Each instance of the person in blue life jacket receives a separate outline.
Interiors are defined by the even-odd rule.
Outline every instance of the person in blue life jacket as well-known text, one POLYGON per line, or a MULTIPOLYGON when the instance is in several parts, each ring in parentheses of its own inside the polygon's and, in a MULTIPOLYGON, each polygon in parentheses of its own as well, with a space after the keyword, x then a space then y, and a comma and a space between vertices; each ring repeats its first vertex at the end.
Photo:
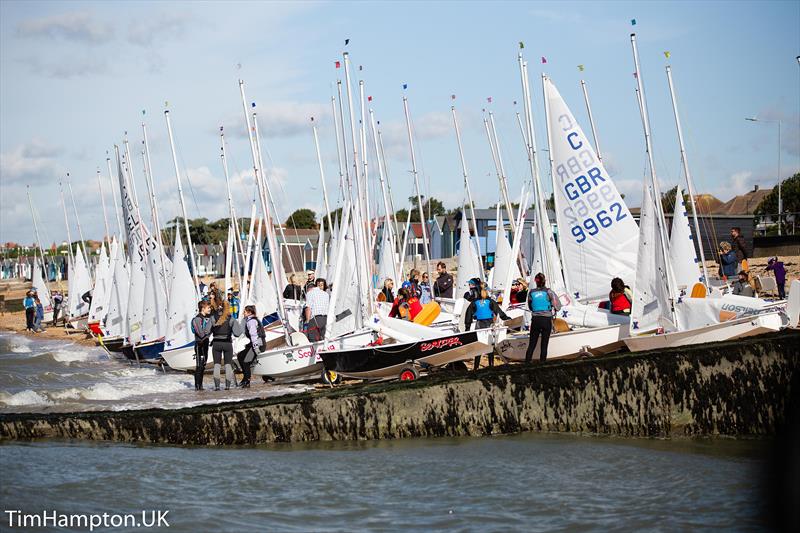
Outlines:
MULTIPOLYGON (((504 320, 509 320, 510 318, 500 307, 495 300, 490 297, 486 284, 481 284, 479 297, 470 303, 467 309, 465 317, 465 330, 469 331, 473 321, 476 320, 476 329, 483 329, 491 327, 498 316, 504 320)), ((472 369, 477 370, 479 367, 481 356, 475 356, 472 369)), ((494 361, 494 354, 493 352, 488 355, 489 363, 489 367, 493 367, 494 361)))
POLYGON ((469 302, 472 302, 476 300, 480 297, 480 290, 482 283, 479 278, 473 278, 468 281, 468 290, 464 293, 463 298, 469 302))
POLYGON ((228 291, 228 296, 227 298, 229 306, 230 306, 231 314, 235 319, 239 319, 239 313, 240 301, 238 296, 239 292, 235 290, 228 291))
POLYGON ((42 327, 42 323, 44 318, 44 310, 43 305, 39 299, 38 295, 34 295, 35 307, 35 315, 33 327, 33 331, 36 333, 44 332, 45 331, 42 327))
POLYGON ((33 331, 34 322, 35 316, 35 307, 34 292, 30 290, 26 292, 26 296, 23 301, 24 309, 25 307, 26 325, 26 331, 33 331))
POLYGON ((530 329, 530 339, 526 354, 525 363, 530 365, 534 351, 541 335, 540 356, 540 362, 544 362, 547 357, 547 350, 555 314, 561 307, 558 297, 552 290, 547 287, 544 274, 538 273, 534 278, 536 287, 529 289, 527 301, 528 307, 532 314, 530 329))
POLYGON ((195 340, 195 360, 196 364, 194 376, 195 384, 195 391, 203 390, 203 377, 208 356, 209 343, 212 328, 215 322, 211 316, 211 304, 206 300, 201 300, 198 305, 198 314, 191 320, 191 329, 194 334, 195 340))

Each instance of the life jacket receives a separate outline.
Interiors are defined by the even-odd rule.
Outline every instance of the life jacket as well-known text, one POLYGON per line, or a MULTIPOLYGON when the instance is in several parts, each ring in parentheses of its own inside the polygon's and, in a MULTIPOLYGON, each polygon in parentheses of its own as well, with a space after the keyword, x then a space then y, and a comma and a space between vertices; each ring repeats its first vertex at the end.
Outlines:
POLYGON ((229 317, 227 320, 220 325, 214 325, 212 328, 212 332, 214 336, 214 341, 225 342, 231 342, 232 334, 232 322, 233 318, 229 317))
POLYGON ((538 289, 529 290, 529 294, 528 298, 531 311, 537 312, 552 311, 552 302, 551 302, 548 289, 544 288, 538 289))
POLYGON ((198 333, 195 328, 195 320, 196 318, 200 318, 203 325, 205 324, 205 320, 207 320, 207 317, 203 316, 202 314, 198 313, 192 320, 190 323, 190 327, 193 334, 197 336, 198 333))
POLYGON ((477 320, 492 320, 494 317, 491 307, 491 299, 480 299, 473 302, 475 309, 474 318, 477 320))
POLYGON ((414 319, 422 310, 422 306, 418 298, 412 296, 412 297, 408 299, 407 303, 409 307, 410 316, 410 320, 414 321, 414 319))
POLYGON ((247 324, 252 320, 256 320, 257 332, 257 336, 261 341, 260 347, 257 349, 261 352, 266 351, 266 340, 265 331, 263 326, 256 316, 252 316, 247 318, 245 326, 245 333, 250 341, 251 345, 255 346, 253 340, 250 336, 249 331, 247 324))
POLYGON ((630 311, 632 303, 627 294, 623 291, 612 298, 610 302, 610 308, 611 312, 617 312, 630 311))

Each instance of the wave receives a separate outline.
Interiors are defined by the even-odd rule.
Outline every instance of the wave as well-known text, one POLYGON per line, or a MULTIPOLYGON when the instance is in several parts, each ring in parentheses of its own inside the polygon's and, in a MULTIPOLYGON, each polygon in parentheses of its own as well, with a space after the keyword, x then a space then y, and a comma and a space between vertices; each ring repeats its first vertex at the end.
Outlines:
POLYGON ((0 404, 8 406, 45 406, 55 404, 52 401, 42 394, 32 390, 24 390, 17 393, 8 393, 0 390, 0 404))

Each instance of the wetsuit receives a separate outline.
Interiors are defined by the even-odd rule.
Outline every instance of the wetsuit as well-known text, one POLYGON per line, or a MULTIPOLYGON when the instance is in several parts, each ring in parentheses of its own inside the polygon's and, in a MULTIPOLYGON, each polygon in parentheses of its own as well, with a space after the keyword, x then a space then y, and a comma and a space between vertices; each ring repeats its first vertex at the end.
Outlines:
POLYGON ((525 360, 526 364, 531 362, 534 351, 541 335, 540 358, 541 363, 546 360, 550 335, 552 331, 554 312, 559 310, 561 306, 558 298, 553 291, 548 288, 535 288, 529 290, 528 297, 528 305, 532 313, 530 329, 530 337, 525 360))
POLYGON ((214 374, 215 390, 219 390, 221 375, 221 365, 224 359, 226 381, 226 391, 230 388, 231 383, 235 383, 235 377, 232 366, 233 356, 233 348, 232 337, 241 335, 242 329, 241 324, 237 321, 231 315, 220 324, 216 323, 212 325, 211 331, 213 334, 212 353, 214 364, 214 374))
POLYGON ((195 390, 203 390, 203 376, 208 355, 209 342, 213 320, 211 316, 207 317, 199 314, 192 319, 191 327, 195 337, 195 358, 196 366, 194 375, 195 381, 195 390))

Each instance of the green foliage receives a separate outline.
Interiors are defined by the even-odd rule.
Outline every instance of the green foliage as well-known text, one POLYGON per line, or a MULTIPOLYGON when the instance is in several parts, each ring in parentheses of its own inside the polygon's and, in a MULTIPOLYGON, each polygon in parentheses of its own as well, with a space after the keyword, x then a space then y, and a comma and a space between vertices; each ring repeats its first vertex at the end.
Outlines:
MULTIPOLYGON (((800 173, 793 174, 793 176, 782 181, 781 188, 781 193, 784 213, 796 213, 800 212, 800 173)), ((760 215, 778 214, 778 189, 776 186, 771 192, 764 197, 755 210, 755 214, 760 215)))
MULTIPOLYGON (((330 212, 330 217, 333 224, 337 224, 337 219, 341 224, 343 208, 340 207, 335 210, 330 212)), ((325 230, 329 232, 332 230, 329 228, 328 219, 328 215, 321 217, 321 223, 325 230)))
POLYGON ((288 227, 296 229, 316 229, 318 226, 315 213, 311 210, 306 208, 302 208, 294 211, 286 220, 285 225, 288 227))
MULTIPOLYGON (((434 197, 427 198, 423 197, 423 204, 422 206, 425 219, 429 220, 436 216, 445 215, 447 212, 442 202, 434 197)), ((409 197, 412 207, 410 214, 411 222, 420 222, 418 204, 418 200, 416 196, 409 197)), ((402 209, 396 212, 396 217, 398 221, 405 221, 409 215, 407 209, 402 209)))
MULTIPOLYGON (((661 195, 662 208, 664 213, 673 213, 677 194, 677 185, 661 195)), ((688 194, 684 193, 683 196, 683 200, 688 212, 691 213, 691 202, 688 194)))

